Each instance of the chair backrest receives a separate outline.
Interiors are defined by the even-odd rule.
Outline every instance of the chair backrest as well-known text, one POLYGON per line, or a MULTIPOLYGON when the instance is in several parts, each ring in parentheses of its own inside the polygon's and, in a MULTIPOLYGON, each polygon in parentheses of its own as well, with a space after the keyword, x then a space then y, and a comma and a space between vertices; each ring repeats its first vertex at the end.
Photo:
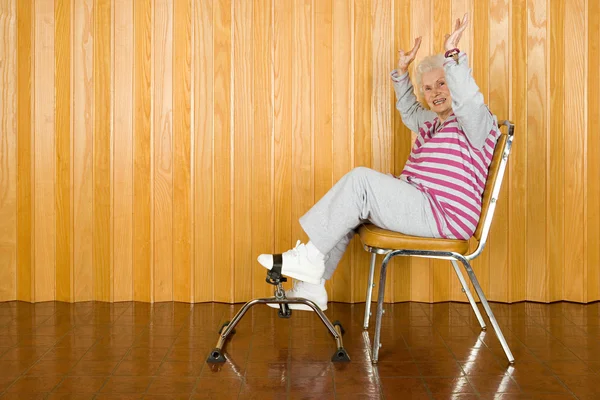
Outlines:
POLYGON ((496 203, 502 185, 514 135, 514 124, 507 120, 498 122, 501 129, 504 125, 507 129, 506 133, 502 132, 496 143, 492 160, 489 168, 488 177, 483 194, 481 214, 478 225, 473 236, 478 242, 478 248, 468 258, 474 258, 481 253, 485 245, 495 211, 496 203))

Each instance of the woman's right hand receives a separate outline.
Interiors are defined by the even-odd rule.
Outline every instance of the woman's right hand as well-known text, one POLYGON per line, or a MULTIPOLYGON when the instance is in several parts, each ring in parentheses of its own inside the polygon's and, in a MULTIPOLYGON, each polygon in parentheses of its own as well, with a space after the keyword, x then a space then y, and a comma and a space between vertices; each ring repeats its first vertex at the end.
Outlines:
POLYGON ((410 64, 414 60, 419 49, 422 41, 422 36, 415 39, 414 48, 408 53, 401 49, 398 51, 399 55, 397 67, 399 71, 403 74, 407 71, 410 64))

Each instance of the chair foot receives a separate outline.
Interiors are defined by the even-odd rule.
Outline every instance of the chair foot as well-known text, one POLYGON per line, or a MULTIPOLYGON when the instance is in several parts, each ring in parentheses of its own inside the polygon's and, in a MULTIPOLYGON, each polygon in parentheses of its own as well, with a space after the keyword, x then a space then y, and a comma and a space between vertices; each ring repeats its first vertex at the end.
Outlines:
POLYGON ((207 363, 215 364, 220 363, 224 363, 226 360, 223 354, 222 349, 218 348, 214 348, 210 353, 208 358, 207 359, 207 363))
POLYGON ((461 261, 464 266, 476 292, 481 302, 486 313, 495 332, 497 337, 501 344, 509 363, 514 363, 514 358, 506 340, 489 304, 473 271, 469 263, 466 259, 461 259, 461 261))
POLYGON ((367 302, 365 305, 365 317, 363 325, 363 330, 368 330, 369 328, 370 316, 371 318, 372 314, 370 310, 371 308, 371 302, 367 302))
POLYGON ((331 359, 332 362, 349 362, 350 360, 346 350, 343 348, 339 348, 334 354, 331 359))

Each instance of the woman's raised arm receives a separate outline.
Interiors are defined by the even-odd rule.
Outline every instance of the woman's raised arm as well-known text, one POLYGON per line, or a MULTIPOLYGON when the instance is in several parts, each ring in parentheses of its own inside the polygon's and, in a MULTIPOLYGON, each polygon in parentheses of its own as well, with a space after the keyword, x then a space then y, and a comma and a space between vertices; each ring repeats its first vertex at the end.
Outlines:
POLYGON ((484 101, 484 97, 474 79, 465 53, 458 50, 458 43, 468 23, 468 17, 466 13, 462 21, 457 20, 455 28, 452 34, 446 36, 445 46, 447 59, 444 65, 446 81, 452 97, 452 108, 458 122, 462 127, 472 145, 479 149, 483 147, 488 136, 496 124, 496 119, 484 101))
POLYGON ((407 53, 403 50, 399 50, 398 67, 391 74, 392 81, 396 95, 396 109, 400 112, 403 123, 413 132, 418 133, 419 128, 425 121, 432 120, 436 115, 434 112, 426 109, 418 102, 414 93, 414 89, 408 75, 408 67, 413 62, 420 47, 422 38, 418 37, 412 50, 407 53))

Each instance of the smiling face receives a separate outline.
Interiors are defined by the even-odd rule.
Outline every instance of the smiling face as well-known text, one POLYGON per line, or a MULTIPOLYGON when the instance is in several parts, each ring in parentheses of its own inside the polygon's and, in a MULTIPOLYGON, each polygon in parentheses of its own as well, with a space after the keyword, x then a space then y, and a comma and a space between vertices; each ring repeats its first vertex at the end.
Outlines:
POLYGON ((444 121, 452 112, 452 104, 450 92, 446 84, 445 75, 443 68, 437 68, 422 74, 422 88, 425 99, 431 110, 437 113, 441 121, 444 121))

